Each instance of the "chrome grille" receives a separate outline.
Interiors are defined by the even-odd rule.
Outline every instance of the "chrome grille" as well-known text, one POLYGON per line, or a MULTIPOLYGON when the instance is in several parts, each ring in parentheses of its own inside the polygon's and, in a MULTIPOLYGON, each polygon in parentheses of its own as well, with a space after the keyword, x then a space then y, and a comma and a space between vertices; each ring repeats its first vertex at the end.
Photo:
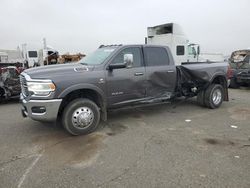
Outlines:
POLYGON ((26 80, 25 75, 24 77, 21 73, 20 77, 21 89, 21 90, 24 97, 26 97, 30 94, 29 93, 26 80))

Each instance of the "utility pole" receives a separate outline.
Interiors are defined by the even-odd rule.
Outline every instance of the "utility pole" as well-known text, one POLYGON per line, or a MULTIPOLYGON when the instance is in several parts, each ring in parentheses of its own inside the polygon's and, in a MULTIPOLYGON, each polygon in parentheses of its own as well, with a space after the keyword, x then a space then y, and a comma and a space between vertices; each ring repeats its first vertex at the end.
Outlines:
POLYGON ((44 52, 46 52, 46 56, 45 56, 47 64, 47 66, 49 62, 48 61, 48 51, 46 39, 47 38, 43 38, 43 44, 44 52))

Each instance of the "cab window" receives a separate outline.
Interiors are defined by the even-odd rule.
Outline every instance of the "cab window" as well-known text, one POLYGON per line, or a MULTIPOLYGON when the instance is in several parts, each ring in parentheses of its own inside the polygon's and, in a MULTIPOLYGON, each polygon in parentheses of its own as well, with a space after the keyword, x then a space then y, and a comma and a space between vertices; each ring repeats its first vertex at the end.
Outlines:
POLYGON ((148 66, 160 66, 169 65, 170 63, 168 54, 165 48, 159 47, 145 47, 144 50, 145 54, 146 64, 148 66))
POLYGON ((179 45, 177 46, 176 47, 176 55, 179 56, 185 55, 185 46, 179 45))
POLYGON ((118 55, 113 59, 112 64, 120 64, 124 63, 124 55, 127 54, 132 54, 133 56, 133 63, 132 67, 140 67, 142 66, 141 49, 138 47, 130 47, 125 49, 124 48, 121 52, 120 51, 118 55))

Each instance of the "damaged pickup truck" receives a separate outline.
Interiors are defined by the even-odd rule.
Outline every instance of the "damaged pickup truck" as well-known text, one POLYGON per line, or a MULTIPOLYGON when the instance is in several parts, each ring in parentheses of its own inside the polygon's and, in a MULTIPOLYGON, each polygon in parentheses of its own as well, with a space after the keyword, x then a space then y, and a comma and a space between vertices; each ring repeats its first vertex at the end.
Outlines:
POLYGON ((250 50, 237 50, 239 51, 234 51, 231 55, 229 62, 230 67, 232 70, 232 77, 230 80, 230 87, 233 88, 237 88, 240 86, 244 84, 250 85, 250 50))
POLYGON ((20 79, 22 88, 21 98, 22 102, 22 113, 24 117, 28 117, 38 121, 55 121, 59 118, 67 131, 73 135, 86 134, 95 130, 98 126, 100 119, 107 121, 107 112, 111 109, 132 106, 160 103, 179 97, 197 97, 199 104, 206 107, 214 109, 219 107, 223 101, 228 101, 227 78, 228 65, 223 63, 186 63, 180 66, 176 66, 169 48, 164 46, 148 45, 111 45, 109 46, 101 46, 92 54, 84 58, 79 63, 64 65, 53 65, 49 67, 42 67, 25 70, 21 75, 20 79))

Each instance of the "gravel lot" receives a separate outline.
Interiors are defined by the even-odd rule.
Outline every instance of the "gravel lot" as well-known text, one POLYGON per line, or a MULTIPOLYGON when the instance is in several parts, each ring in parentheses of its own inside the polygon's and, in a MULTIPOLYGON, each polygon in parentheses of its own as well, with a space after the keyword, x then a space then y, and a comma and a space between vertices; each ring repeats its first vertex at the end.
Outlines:
POLYGON ((108 122, 102 124, 99 130, 89 135, 74 137, 67 134, 60 125, 50 124, 44 124, 27 119, 21 118, 18 101, 11 101, 0 105, 0 187, 126 187, 238 187, 250 188, 250 89, 229 90, 230 101, 223 103, 220 109, 212 110, 198 106, 195 99, 190 99, 180 104, 176 103, 153 106, 144 108, 124 110, 109 113, 108 122))

